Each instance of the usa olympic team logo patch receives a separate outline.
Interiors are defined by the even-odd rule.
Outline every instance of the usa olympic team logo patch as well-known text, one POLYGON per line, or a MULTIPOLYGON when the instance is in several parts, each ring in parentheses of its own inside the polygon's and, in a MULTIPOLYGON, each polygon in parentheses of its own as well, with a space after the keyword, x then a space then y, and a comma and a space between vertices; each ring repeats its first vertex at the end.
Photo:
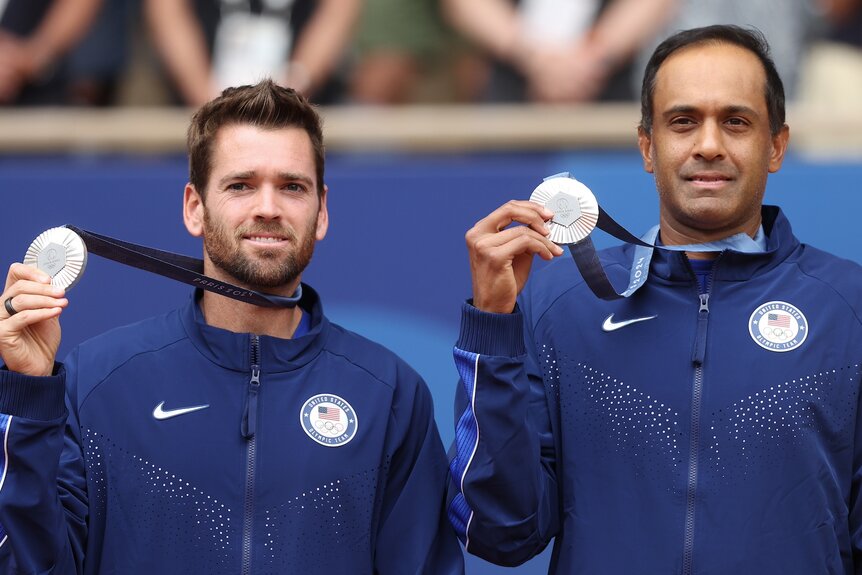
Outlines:
POLYGON ((356 414, 351 405, 341 397, 330 394, 318 394, 308 399, 304 404, 300 413, 300 422, 307 435, 316 442, 327 447, 340 447, 350 442, 356 435, 358 424, 356 414))
POLYGON ((798 348, 806 340, 808 333, 808 324, 806 318, 798 308, 785 302, 773 301, 762 305, 753 312, 749 320, 749 333, 756 343, 765 349, 775 352, 785 352, 798 348))

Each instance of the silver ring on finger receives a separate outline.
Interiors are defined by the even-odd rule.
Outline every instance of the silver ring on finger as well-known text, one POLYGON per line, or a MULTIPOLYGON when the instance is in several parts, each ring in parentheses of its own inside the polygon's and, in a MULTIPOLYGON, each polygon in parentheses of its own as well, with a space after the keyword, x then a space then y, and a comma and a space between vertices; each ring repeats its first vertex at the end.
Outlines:
POLYGON ((10 317, 15 315, 18 311, 14 308, 12 304, 12 300, 14 296, 10 296, 4 300, 4 305, 5 309, 10 317))

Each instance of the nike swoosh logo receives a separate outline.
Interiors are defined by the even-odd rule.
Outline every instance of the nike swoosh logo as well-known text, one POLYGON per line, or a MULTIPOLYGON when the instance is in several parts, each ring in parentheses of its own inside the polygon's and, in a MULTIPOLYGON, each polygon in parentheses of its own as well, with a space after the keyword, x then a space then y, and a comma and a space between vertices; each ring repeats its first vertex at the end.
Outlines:
POLYGON ((604 321, 602 325, 602 330, 606 332, 611 332, 622 328, 632 324, 649 320, 656 318, 658 315, 637 318, 616 322, 613 321, 614 314, 610 314, 604 321))
POLYGON ((153 417, 157 420, 164 420, 208 408, 209 404, 182 408, 167 410, 162 409, 165 403, 164 401, 157 405, 153 411, 153 417))

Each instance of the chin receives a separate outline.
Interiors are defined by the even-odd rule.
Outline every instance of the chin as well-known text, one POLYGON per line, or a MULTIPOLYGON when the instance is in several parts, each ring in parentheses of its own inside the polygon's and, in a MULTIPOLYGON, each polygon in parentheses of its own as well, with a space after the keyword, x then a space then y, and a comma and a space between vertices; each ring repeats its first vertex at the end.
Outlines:
POLYGON ((716 236, 724 237, 738 233, 743 230, 739 220, 725 217, 709 217, 705 216, 685 222, 688 227, 695 230, 709 234, 716 234, 716 236))
POLYGON ((734 213, 734 206, 729 205, 727 199, 710 195, 712 196, 700 197, 687 202, 683 207, 683 211, 691 218, 708 220, 719 219, 726 219, 734 213))

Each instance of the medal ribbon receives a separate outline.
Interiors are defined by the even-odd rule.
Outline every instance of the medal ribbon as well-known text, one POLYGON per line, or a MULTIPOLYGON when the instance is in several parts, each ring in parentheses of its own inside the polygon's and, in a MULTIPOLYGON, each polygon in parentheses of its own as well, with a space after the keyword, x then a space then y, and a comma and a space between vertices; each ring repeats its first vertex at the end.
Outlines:
POLYGON ((82 239, 90 252, 110 260, 156 274, 234 299, 262 307, 295 307, 302 296, 301 284, 292 296, 288 297, 263 293, 240 287, 203 275, 203 260, 135 244, 98 234, 67 224, 66 228, 78 234, 82 239))
MULTIPOLYGON (((596 296, 604 300, 613 300, 629 297, 643 285, 648 277, 650 263, 655 249, 683 252, 711 252, 729 250, 745 253, 761 253, 765 251, 765 241, 759 242, 743 232, 720 240, 698 244, 676 245, 672 246, 656 245, 659 230, 658 226, 653 227, 642 239, 636 237, 619 224, 600 207, 596 227, 622 241, 636 246, 628 286, 623 292, 619 292, 613 287, 602 266, 593 243, 589 236, 575 243, 565 244, 587 284, 596 296)), ((550 176, 544 180, 560 177, 573 178, 568 171, 550 176)))

